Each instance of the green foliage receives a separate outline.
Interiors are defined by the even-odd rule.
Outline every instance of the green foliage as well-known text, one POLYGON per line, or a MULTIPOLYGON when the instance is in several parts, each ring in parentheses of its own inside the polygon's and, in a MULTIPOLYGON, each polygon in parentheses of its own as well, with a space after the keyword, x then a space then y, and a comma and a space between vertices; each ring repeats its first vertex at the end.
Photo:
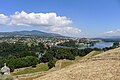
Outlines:
POLYGON ((39 64, 35 66, 37 67, 32 68, 34 67, 30 67, 23 69, 25 70, 20 70, 14 73, 13 74, 13 75, 17 75, 26 74, 38 72, 42 71, 46 71, 49 70, 48 64, 46 63, 44 64, 39 64))
POLYGON ((105 51, 116 48, 116 46, 111 46, 113 47, 107 47, 103 48, 103 51, 105 51))
POLYGON ((40 61, 45 63, 46 62, 50 62, 48 61, 53 60, 53 55, 49 53, 46 53, 46 54, 42 56, 40 60, 42 60, 40 61))
MULTIPOLYGON (((21 42, 16 42, 16 43, 7 43, 7 42, 2 42, 2 43, 0 43, 0 56, 3 56, 4 57, 4 56, 12 55, 12 54, 15 54, 18 53, 17 55, 20 53, 21 53, 21 55, 26 55, 27 54, 30 53, 31 55, 30 56, 33 55, 32 53, 34 52, 35 53, 35 52, 44 52, 45 48, 44 46, 43 43, 38 43, 38 45, 36 44, 36 45, 32 43, 30 47, 29 45, 21 42)), ((28 55, 27 56, 28 56, 28 55)))
POLYGON ((55 67, 56 60, 52 60, 48 62, 48 66, 50 70, 51 68, 54 67, 55 67))
POLYGON ((85 48, 87 49, 83 49, 79 50, 79 56, 83 57, 84 56, 86 55, 92 51, 94 50, 90 48, 85 48))
POLYGON ((12 57, 8 58, 0 59, 0 64, 1 62, 0 66, 3 67, 3 64, 6 63, 7 63, 8 67, 10 67, 12 73, 14 70, 14 69, 19 68, 31 66, 39 64, 38 63, 38 58, 33 56, 25 56, 27 57, 18 58, 12 57))
POLYGON ((20 58, 28 56, 32 56, 36 57, 38 56, 34 53, 36 52, 30 51, 24 51, 20 53, 15 53, 11 55, 14 56, 18 58, 20 58))
POLYGON ((75 56, 73 54, 69 54, 67 57, 67 59, 71 60, 75 60, 75 56))
POLYGON ((45 51, 45 47, 44 47, 43 43, 34 44, 32 43, 30 47, 27 43, 19 42, 19 41, 15 43, 10 43, 4 42, 0 43, 0 56, 3 58, 0 58, 0 68, 4 66, 3 65, 4 63, 8 63, 7 64, 10 68, 12 73, 14 70, 14 69, 19 68, 31 66, 36 66, 34 65, 38 64, 39 61, 36 54, 34 53, 39 52, 43 52, 45 51))
POLYGON ((119 42, 114 42, 113 45, 115 47, 119 46, 120 45, 119 42))
MULTIPOLYGON (((74 60, 77 55, 78 57, 78 54, 81 58, 82 57, 86 55, 92 51, 94 50, 99 51, 104 50, 104 51, 115 48, 118 43, 119 42, 114 43, 114 46, 110 47, 108 47, 101 49, 97 48, 91 49, 92 48, 80 49, 76 49, 78 48, 72 49, 62 48, 50 47, 47 49, 46 50, 43 43, 39 43, 37 44, 31 43, 31 45, 26 44, 18 41, 17 43, 5 43, 7 42, 0 43, 0 57, 1 55, 0 62, 0 68, 3 67, 4 62, 5 64, 6 62, 9 67, 10 67, 11 71, 11 72, 15 70, 13 69, 19 68, 32 66, 35 67, 36 65, 37 64, 41 62, 45 62, 44 63, 48 62, 48 64, 49 68, 50 68, 54 67, 55 63, 54 59, 65 59, 74 60), (46 53, 39 59, 38 59, 35 53, 37 52, 39 52, 46 53)), ((58 45, 71 47, 76 47, 75 41, 71 40, 68 42, 66 42, 62 44, 60 44, 58 45)), ((92 42, 91 44, 93 44, 92 42)), ((83 40, 84 42, 84 39, 83 40)))
POLYGON ((71 51, 71 52, 74 56, 78 56, 79 51, 80 50, 76 48, 74 49, 69 50, 71 51))
POLYGON ((10 64, 8 65, 10 69, 10 72, 13 72, 15 68, 14 67, 11 63, 11 66, 10 64))
POLYGON ((75 50, 67 49, 61 48, 57 48, 53 47, 49 49, 48 49, 45 54, 41 57, 40 62, 45 62, 43 63, 48 62, 54 59, 65 59, 74 60, 75 58, 76 55, 77 57, 78 51, 76 48, 77 51, 75 52, 74 53, 75 50))
POLYGON ((76 42, 72 40, 68 41, 70 42, 66 42, 58 44, 59 46, 63 46, 72 47, 79 47, 75 44, 76 42))

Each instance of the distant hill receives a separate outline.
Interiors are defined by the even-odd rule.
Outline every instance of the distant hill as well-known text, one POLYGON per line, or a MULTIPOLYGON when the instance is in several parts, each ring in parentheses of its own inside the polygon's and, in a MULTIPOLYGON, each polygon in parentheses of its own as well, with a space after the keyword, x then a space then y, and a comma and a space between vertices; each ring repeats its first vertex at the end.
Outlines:
POLYGON ((21 31, 7 32, 0 32, 0 37, 34 37, 32 36, 37 37, 66 37, 59 34, 51 33, 42 32, 42 31, 33 30, 31 31, 21 31))
POLYGON ((120 35, 116 36, 103 36, 100 38, 120 38, 120 35))
POLYGON ((119 41, 120 43, 120 36, 102 36, 98 38, 92 38, 95 39, 99 39, 105 41, 112 42, 119 41))

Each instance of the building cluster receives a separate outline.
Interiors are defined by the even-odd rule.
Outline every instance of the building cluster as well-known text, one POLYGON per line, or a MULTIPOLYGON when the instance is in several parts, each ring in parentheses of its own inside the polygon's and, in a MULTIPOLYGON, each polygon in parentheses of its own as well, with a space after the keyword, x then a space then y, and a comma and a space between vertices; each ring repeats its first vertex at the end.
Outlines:
POLYGON ((27 44, 29 46, 34 45, 38 45, 40 42, 44 44, 45 45, 47 45, 51 47, 52 46, 56 46, 57 44, 66 43, 64 42, 69 42, 71 40, 75 41, 77 43, 81 43, 94 41, 98 41, 99 40, 85 38, 25 38, 19 37, 21 38, 0 38, 0 43, 5 42, 10 43, 14 43, 14 44, 18 42, 20 43, 27 44))

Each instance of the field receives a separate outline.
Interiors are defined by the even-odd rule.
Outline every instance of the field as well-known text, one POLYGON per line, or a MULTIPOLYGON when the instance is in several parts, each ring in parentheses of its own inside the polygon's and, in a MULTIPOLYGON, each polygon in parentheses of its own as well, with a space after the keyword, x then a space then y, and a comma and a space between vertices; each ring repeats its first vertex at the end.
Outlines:
POLYGON ((47 71, 49 69, 46 62, 46 64, 42 63, 44 64, 39 64, 34 68, 30 67, 19 69, 17 72, 17 70, 12 73, 12 74, 16 76, 17 75, 28 74, 42 71, 47 71))

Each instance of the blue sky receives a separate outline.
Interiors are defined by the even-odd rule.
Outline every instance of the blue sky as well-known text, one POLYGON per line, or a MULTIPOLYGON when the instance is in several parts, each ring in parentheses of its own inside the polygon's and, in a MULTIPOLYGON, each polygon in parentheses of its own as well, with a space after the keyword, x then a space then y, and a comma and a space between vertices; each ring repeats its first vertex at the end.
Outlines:
POLYGON ((0 1, 0 14, 2 14, 0 18, 0 32, 11 31, 30 30, 38 30, 47 32, 58 33, 64 35, 78 37, 96 37, 106 35, 120 35, 119 30, 120 32, 120 0, 35 0, 27 0, 29 1, 21 0, 11 0, 5 1, 7 0, 4 0, 0 1), (36 15, 45 16, 39 19, 37 18, 36 20, 36 15), (41 14, 37 14, 39 13, 43 13, 43 15, 41 14), (29 14, 32 13, 34 14, 29 14), (22 16, 19 15, 24 15, 22 16), (19 19, 18 16, 20 17, 19 19), (4 21, 3 19, 4 16, 4 21), (26 18, 26 23, 25 21, 26 18), (34 20, 29 20, 32 19, 34 20), (27 15, 27 19, 26 17, 27 15))

